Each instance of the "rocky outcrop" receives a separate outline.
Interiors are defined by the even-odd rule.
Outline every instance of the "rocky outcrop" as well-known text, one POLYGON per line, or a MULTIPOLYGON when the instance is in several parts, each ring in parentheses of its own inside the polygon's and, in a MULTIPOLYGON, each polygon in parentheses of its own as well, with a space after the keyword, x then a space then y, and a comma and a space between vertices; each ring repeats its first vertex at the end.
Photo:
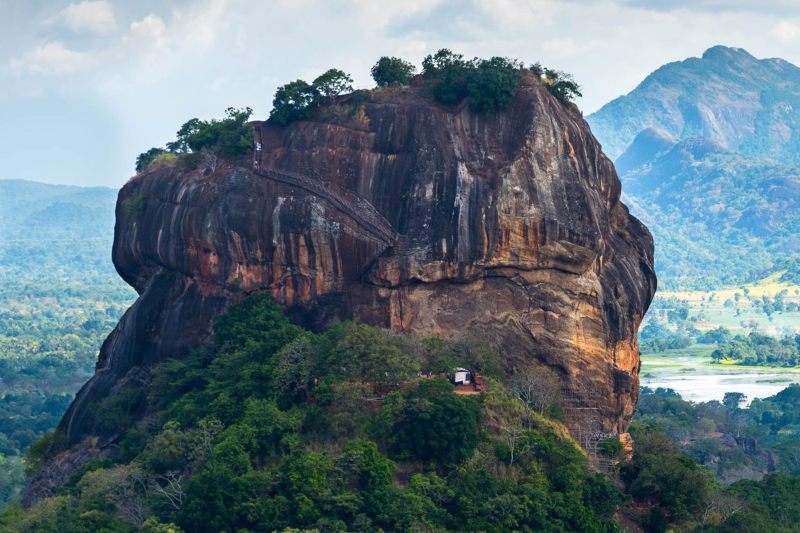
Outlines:
POLYGON ((120 275, 141 294, 102 347, 96 374, 80 392, 60 425, 73 443, 94 434, 107 441, 115 437, 98 426, 91 407, 127 382, 133 369, 187 353, 207 338, 212 317, 250 291, 267 291, 305 325, 319 328, 334 320, 355 318, 400 332, 454 336, 474 335, 490 341, 504 354, 509 373, 532 364, 554 367, 563 379, 568 426, 582 432, 624 433, 637 399, 639 361, 636 336, 638 326, 655 290, 652 240, 647 230, 620 202, 620 182, 582 117, 559 103, 532 77, 523 76, 510 109, 494 116, 474 114, 466 107, 444 108, 435 104, 421 88, 390 88, 355 95, 321 111, 319 118, 279 128, 267 123, 257 123, 255 160, 246 164, 220 163, 211 168, 157 170, 134 178, 120 191, 113 257, 120 275))

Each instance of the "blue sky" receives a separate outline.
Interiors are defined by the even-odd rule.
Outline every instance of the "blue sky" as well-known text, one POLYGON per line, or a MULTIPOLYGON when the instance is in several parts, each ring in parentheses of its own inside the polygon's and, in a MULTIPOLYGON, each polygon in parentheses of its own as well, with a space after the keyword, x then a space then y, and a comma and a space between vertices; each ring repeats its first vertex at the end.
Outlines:
POLYGON ((0 0, 0 178, 22 178, 56 183, 119 186, 132 175, 134 156, 152 146, 165 144, 186 119, 218 117, 227 106, 251 106, 259 118, 267 115, 276 86, 298 78, 311 79, 331 66, 350 72, 360 87, 370 87, 369 68, 380 55, 396 55, 419 63, 423 56, 444 46, 469 56, 505 55, 529 62, 537 61, 573 72, 585 91, 580 105, 588 114, 609 100, 633 89, 642 78, 663 63, 698 55, 714 44, 743 47, 758 57, 780 57, 800 64, 800 8, 795 0, 419 0, 380 0, 127 0, 0 0))

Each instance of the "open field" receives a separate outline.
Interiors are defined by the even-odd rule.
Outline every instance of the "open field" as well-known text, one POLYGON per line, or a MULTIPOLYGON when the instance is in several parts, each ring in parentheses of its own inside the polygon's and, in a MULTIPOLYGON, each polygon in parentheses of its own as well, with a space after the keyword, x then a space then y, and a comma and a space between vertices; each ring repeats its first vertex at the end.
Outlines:
POLYGON ((780 271, 773 274, 757 282, 747 285, 736 287, 731 287, 707 291, 659 291, 658 294, 664 297, 674 297, 692 302, 701 302, 705 296, 706 301, 709 295, 714 294, 718 298, 723 301, 727 299, 734 299, 736 294, 743 296, 745 288, 749 292, 750 296, 759 298, 766 296, 773 298, 782 291, 788 291, 787 300, 790 298, 796 302, 800 301, 800 285, 779 281, 784 272, 780 271))
MULTIPOLYGON (((777 336, 800 332, 800 285, 779 281, 782 272, 778 272, 750 285, 705 291, 658 291, 657 298, 661 300, 675 299, 688 304, 688 317, 697 329, 704 331, 722 326, 736 333, 756 330, 769 335, 777 336), (784 310, 774 310, 769 314, 764 310, 765 298, 774 305, 775 299, 781 298, 784 310)), ((655 304, 648 314, 647 319, 664 318, 671 308, 660 308, 655 304)))

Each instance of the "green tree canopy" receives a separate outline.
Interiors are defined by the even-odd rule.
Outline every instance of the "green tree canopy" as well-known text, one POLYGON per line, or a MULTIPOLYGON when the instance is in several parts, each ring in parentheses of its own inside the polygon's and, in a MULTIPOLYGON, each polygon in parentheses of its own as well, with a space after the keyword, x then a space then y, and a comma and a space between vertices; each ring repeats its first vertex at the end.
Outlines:
POLYGON ((183 124, 176 134, 176 140, 167 144, 167 148, 170 152, 179 153, 198 152, 206 150, 224 156, 232 157, 247 154, 252 150, 253 140, 253 130, 247 123, 252 114, 252 109, 248 107, 241 109, 231 107, 225 110, 225 117, 221 119, 213 119, 206 121, 194 118, 183 124))
POLYGON ((737 411, 741 405, 745 403, 747 398, 745 394, 740 392, 725 392, 722 403, 725 407, 731 411, 737 411))
POLYGON ((396 421, 394 429, 398 454, 407 454, 424 461, 433 461, 444 465, 462 462, 472 455, 479 439, 480 408, 475 398, 455 395, 449 382, 438 379, 420 383, 415 392, 410 395, 396 421))
POLYGON ((435 100, 446 105, 454 105, 468 97, 471 110, 478 112, 497 112, 506 108, 515 94, 521 65, 516 60, 500 57, 485 59, 475 58, 467 61, 463 56, 445 48, 425 57, 423 61, 423 77, 433 84, 432 92, 435 100))
POLYGON ((573 103, 574 98, 583 96, 578 85, 571 74, 541 66, 543 65, 538 62, 529 67, 532 72, 544 82, 549 92, 561 102, 565 104, 573 103))
POLYGON ((351 76, 339 69, 331 68, 316 78, 311 84, 299 79, 282 86, 278 88, 273 99, 273 108, 270 113, 270 119, 280 125, 285 126, 294 121, 307 119, 313 117, 320 104, 329 102, 336 96, 353 90, 351 76))
POLYGON ((135 164, 135 169, 137 173, 140 173, 147 169, 148 165, 156 158, 160 155, 168 153, 165 149, 157 147, 153 147, 137 156, 135 164))
POLYGON ((408 85, 416 72, 416 67, 412 64, 399 58, 383 56, 376 63, 372 68, 371 72, 373 79, 379 87, 387 86, 393 84, 408 85))
POLYGON ((508 106, 515 94, 519 77, 520 65, 516 61, 501 57, 494 57, 488 60, 480 60, 476 62, 474 72, 468 79, 466 86, 466 90, 469 101, 470 108, 477 112, 488 112, 493 113, 503 110, 508 106))
POLYGON ((338 69, 333 68, 328 70, 316 78, 312 84, 313 88, 324 98, 330 98, 348 92, 352 92, 353 88, 352 84, 353 80, 348 74, 338 69))
POLYGON ((313 114, 318 102, 319 94, 318 90, 312 85, 299 79, 278 88, 273 99, 273 108, 270 113, 270 118, 280 125, 286 125, 293 121, 310 118, 313 114))

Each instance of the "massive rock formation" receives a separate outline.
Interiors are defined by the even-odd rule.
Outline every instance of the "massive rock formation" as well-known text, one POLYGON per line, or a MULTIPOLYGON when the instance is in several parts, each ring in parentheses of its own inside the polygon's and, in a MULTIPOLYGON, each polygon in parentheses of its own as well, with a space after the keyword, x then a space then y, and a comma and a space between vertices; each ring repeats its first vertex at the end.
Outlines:
POLYGON ((564 383, 568 426, 582 434, 625 432, 637 398, 639 359, 635 334, 655 290, 652 241, 648 231, 619 201, 621 183, 581 115, 556 101, 538 81, 524 74, 510 109, 496 115, 474 114, 465 106, 445 109, 432 101, 422 88, 389 88, 356 95, 320 112, 319 118, 279 128, 268 123, 257 123, 255 161, 202 165, 194 170, 162 169, 134 177, 120 192, 113 255, 119 273, 141 294, 102 347, 95 377, 82 389, 60 425, 73 443, 97 434, 99 447, 114 437, 97 426, 92 407, 132 377, 135 369, 188 353, 208 336, 212 317, 250 291, 267 291, 300 321, 313 327, 352 317, 396 331, 449 336, 475 335, 490 341, 503 353, 509 372, 534 364, 556 368, 564 383))

